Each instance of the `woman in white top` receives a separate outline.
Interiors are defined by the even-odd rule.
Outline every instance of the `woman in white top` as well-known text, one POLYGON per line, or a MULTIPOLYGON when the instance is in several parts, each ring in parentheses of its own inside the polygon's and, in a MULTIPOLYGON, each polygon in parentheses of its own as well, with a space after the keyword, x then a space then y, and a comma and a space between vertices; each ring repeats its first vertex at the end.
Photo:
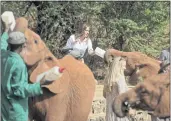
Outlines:
POLYGON ((84 58, 83 57, 86 51, 86 49, 88 49, 88 53, 91 55, 94 54, 94 51, 92 47, 92 43, 90 37, 89 39, 89 35, 90 27, 86 24, 82 24, 76 33, 76 34, 71 35, 68 40, 65 47, 63 48, 67 49, 71 49, 68 54, 72 55, 73 56, 78 59, 84 58))

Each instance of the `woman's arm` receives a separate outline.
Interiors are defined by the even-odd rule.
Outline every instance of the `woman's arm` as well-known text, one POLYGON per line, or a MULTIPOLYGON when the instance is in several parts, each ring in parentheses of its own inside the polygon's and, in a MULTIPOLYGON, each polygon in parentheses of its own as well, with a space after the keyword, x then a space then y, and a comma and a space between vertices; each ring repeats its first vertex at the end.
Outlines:
POLYGON ((95 54, 94 53, 94 49, 93 51, 91 39, 88 39, 88 53, 91 55, 95 54))

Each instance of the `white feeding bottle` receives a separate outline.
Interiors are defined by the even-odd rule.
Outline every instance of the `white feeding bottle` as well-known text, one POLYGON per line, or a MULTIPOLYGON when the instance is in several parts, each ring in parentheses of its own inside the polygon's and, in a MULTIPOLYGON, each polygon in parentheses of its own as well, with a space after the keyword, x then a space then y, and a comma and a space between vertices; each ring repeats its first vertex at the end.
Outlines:
POLYGON ((65 70, 65 68, 61 68, 57 66, 54 67, 49 70, 38 75, 37 78, 36 82, 39 82, 45 75, 45 79, 48 81, 55 81, 59 79, 62 75, 64 70, 65 70))
POLYGON ((15 19, 13 13, 14 12, 9 11, 5 11, 1 16, 1 17, 4 23, 5 22, 7 24, 8 24, 12 23, 10 27, 10 28, 12 32, 16 24, 15 19))

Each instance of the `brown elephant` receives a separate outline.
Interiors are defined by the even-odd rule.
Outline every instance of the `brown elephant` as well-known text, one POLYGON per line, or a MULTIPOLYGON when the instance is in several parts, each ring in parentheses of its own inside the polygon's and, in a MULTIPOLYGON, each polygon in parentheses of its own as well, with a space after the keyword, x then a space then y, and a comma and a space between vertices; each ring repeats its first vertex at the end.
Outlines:
POLYGON ((63 75, 59 79, 55 81, 51 84, 43 88, 43 95, 37 96, 38 97, 33 97, 29 99, 29 120, 40 121, 86 121, 90 112, 93 99, 95 90, 95 80, 92 72, 86 65, 79 61, 68 55, 61 59, 56 59, 55 57, 49 50, 41 39, 40 36, 35 33, 31 30, 27 28, 28 23, 25 18, 18 18, 16 21, 15 31, 23 31, 27 39, 26 46, 22 52, 23 58, 25 62, 28 67, 29 73, 29 80, 33 83, 35 82, 37 75, 55 66, 64 67, 65 69, 63 75))
POLYGON ((116 114, 117 116, 122 117, 123 117, 128 114, 130 108, 140 109, 142 110, 149 111, 149 113, 153 116, 161 118, 166 118, 170 116, 170 73, 160 73, 162 74, 154 75, 152 76, 147 78, 146 81, 140 83, 133 88, 115 98, 113 104, 113 110, 116 114))
POLYGON ((160 69, 160 62, 158 60, 151 58, 144 54, 140 52, 125 52, 114 49, 108 49, 105 54, 104 56, 105 62, 109 63, 108 62, 112 59, 112 56, 117 56, 126 57, 127 59, 126 64, 126 68, 124 72, 125 74, 125 76, 130 76, 129 81, 129 82, 131 85, 135 85, 139 82, 143 80, 152 75, 156 75, 160 69))

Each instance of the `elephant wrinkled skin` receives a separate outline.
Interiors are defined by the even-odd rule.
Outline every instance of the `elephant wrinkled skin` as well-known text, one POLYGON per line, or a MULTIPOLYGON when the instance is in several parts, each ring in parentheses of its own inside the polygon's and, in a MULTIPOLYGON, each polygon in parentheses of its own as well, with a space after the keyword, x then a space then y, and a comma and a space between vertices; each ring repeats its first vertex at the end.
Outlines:
POLYGON ((155 75, 148 78, 143 82, 140 83, 133 88, 115 98, 115 99, 113 103, 113 110, 119 117, 123 117, 129 112, 129 108, 141 109, 147 111, 149 111, 151 115, 161 118, 165 118, 170 116, 170 73, 164 73, 156 75, 155 75))
POLYGON ((125 76, 130 76, 129 81, 129 82, 131 85, 135 85, 140 82, 141 82, 147 78, 148 77, 152 75, 156 75, 160 69, 160 63, 159 61, 149 57, 146 55, 140 52, 125 52, 114 49, 108 49, 105 54, 104 57, 106 63, 108 63, 112 58, 112 56, 117 56, 126 57, 127 59, 126 63, 125 76))
POLYGON ((46 86, 43 89, 43 95, 37 96, 38 97, 33 97, 29 99, 29 120, 40 121, 86 121, 90 112, 93 99, 95 90, 95 80, 93 75, 90 69, 86 65, 79 61, 68 55, 61 59, 56 59, 55 57, 49 50, 41 39, 40 36, 35 33, 31 30, 27 28, 28 23, 25 18, 18 18, 16 21, 15 31, 23 31, 27 39, 26 46, 22 52, 22 56, 25 62, 28 67, 29 73, 29 81, 33 83, 35 82, 37 75, 55 66, 64 67, 65 69, 63 75, 59 79, 55 81, 51 84, 46 86))

